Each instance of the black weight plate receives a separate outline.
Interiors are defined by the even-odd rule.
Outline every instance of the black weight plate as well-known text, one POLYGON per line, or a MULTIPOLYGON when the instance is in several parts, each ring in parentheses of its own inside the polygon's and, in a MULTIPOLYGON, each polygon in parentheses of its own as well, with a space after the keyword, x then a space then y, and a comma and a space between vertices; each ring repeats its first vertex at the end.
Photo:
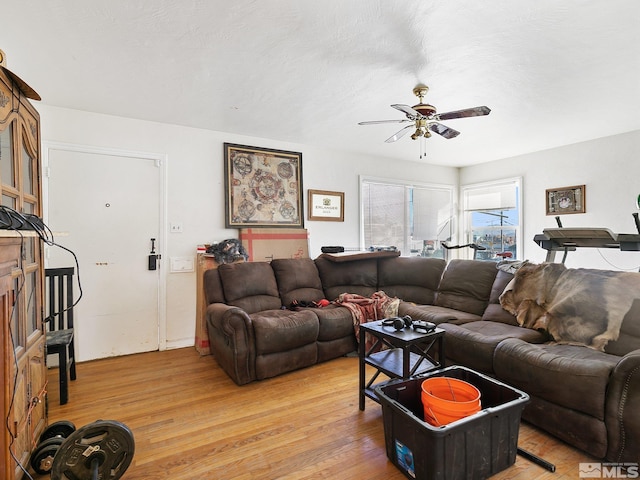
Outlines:
POLYGON ((59 437, 66 438, 73 433, 76 429, 75 425, 69 421, 59 421, 51 424, 44 430, 39 439, 40 443, 49 438, 59 437))
POLYGON ((64 443, 65 439, 61 437, 53 437, 55 438, 50 438, 45 440, 38 444, 37 448, 43 448, 47 446, 54 445, 60 446, 64 443))
POLYGON ((135 449, 134 437, 130 429, 122 423, 110 420, 99 420, 82 427, 71 434, 60 447, 55 457, 51 471, 51 480, 83 479, 98 478, 102 480, 117 480, 122 476, 131 463, 135 449), (92 462, 98 468, 97 476, 93 475, 92 462))
POLYGON ((60 447, 60 443, 54 443, 48 445, 42 444, 38 446, 31 456, 30 460, 30 464, 32 468, 37 474, 42 475, 49 473, 51 471, 54 462, 55 456, 60 447))

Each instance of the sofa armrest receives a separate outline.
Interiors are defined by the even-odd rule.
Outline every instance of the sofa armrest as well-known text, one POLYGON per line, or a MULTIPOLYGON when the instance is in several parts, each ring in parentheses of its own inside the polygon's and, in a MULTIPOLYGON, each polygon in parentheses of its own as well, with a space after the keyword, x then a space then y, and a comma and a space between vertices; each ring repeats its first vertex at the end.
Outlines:
POLYGON ((613 371, 608 385, 605 415, 608 439, 608 449, 606 459, 612 462, 637 462, 640 449, 640 417, 637 412, 637 407, 640 403, 640 349, 636 349, 622 357, 613 371))
POLYGON ((208 335, 210 343, 210 349, 219 364, 223 369, 239 386, 256 380, 255 369, 255 343, 254 332, 251 318, 243 309, 220 303, 215 303, 208 306, 206 312, 208 335))

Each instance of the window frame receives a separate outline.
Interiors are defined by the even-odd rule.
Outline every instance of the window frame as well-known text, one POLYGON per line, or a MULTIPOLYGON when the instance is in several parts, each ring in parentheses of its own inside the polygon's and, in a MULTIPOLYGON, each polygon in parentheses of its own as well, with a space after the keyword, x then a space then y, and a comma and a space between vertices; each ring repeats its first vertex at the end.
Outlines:
MULTIPOLYGON (((460 190, 459 204, 460 206, 459 215, 461 230, 462 243, 473 243, 472 230, 472 213, 477 210, 465 210, 466 202, 466 196, 470 191, 512 185, 516 188, 516 209, 518 213, 518 225, 513 228, 516 233, 516 251, 515 258, 519 259, 523 258, 523 212, 522 202, 523 180, 521 176, 502 179, 492 180, 483 182, 461 185, 460 190)), ((473 252, 470 248, 469 251, 459 254, 465 258, 473 258, 473 252)))
MULTIPOLYGON (((389 178, 385 178, 363 175, 359 175, 359 243, 362 251, 369 247, 365 245, 365 227, 364 222, 365 218, 364 205, 364 183, 373 183, 408 188, 406 187, 429 189, 449 192, 450 204, 451 238, 455 238, 457 234, 458 217, 457 219, 458 206, 456 200, 459 194, 459 189, 457 185, 436 183, 419 182, 389 178)), ((411 238, 411 229, 409 223, 409 210, 406 193, 405 196, 404 220, 405 232, 404 241, 405 245, 410 246, 411 238)), ((401 249, 401 256, 413 256, 410 247, 408 253, 401 249)))

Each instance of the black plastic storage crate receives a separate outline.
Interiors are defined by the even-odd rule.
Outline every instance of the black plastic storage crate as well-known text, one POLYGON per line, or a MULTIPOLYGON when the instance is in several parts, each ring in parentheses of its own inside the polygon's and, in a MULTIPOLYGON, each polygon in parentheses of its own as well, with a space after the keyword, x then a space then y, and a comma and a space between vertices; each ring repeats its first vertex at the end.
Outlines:
POLYGON ((387 457, 408 477, 423 480, 454 480, 461 479, 476 480, 486 478, 507 468, 515 463, 520 420, 523 408, 529 401, 529 396, 525 393, 487 376, 462 366, 452 366, 407 380, 393 380, 374 389, 382 404, 387 457), (480 412, 441 427, 435 427, 424 421, 423 405, 421 399, 421 385, 425 378, 438 377, 449 377, 469 382, 480 390, 482 408, 480 412))

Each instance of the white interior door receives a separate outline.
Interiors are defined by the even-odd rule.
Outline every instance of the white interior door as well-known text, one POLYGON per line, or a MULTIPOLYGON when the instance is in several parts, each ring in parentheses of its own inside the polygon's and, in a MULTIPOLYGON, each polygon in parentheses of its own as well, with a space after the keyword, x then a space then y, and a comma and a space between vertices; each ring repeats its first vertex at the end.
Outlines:
MULTIPOLYGON (((55 237, 56 241, 75 252, 79 262, 79 272, 83 295, 75 310, 76 353, 79 361, 157 350, 160 344, 159 336, 160 320, 159 310, 160 270, 148 270, 148 258, 151 248, 151 238, 156 239, 155 246, 159 250, 161 209, 161 173, 157 160, 97 151, 78 151, 62 149, 49 149, 46 173, 47 222, 52 231, 65 232, 64 236, 55 237)), ((70 254, 55 247, 47 247, 46 267, 72 266, 75 262, 70 254)))

